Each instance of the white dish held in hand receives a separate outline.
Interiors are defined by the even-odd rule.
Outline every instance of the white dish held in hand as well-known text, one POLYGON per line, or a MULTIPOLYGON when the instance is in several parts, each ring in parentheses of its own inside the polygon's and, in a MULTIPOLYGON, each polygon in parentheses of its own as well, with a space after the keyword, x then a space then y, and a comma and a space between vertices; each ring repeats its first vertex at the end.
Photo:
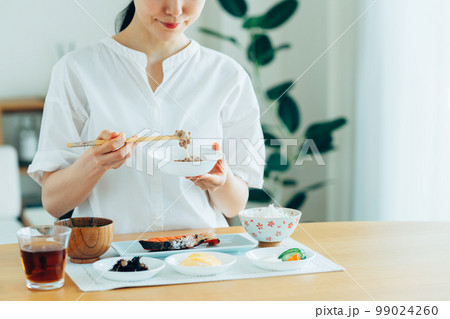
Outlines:
POLYGON ((188 147, 188 154, 200 158, 200 161, 194 161, 184 162, 178 161, 185 159, 187 155, 185 149, 176 144, 165 147, 161 147, 155 151, 154 157, 157 161, 157 169, 163 173, 173 175, 185 177, 191 177, 205 174, 211 171, 216 163, 222 156, 222 152, 217 150, 213 150, 211 145, 203 145, 199 151, 192 151, 192 147, 188 147))
POLYGON ((94 263, 93 264, 94 269, 98 272, 99 276, 115 281, 136 281, 145 280, 150 278, 154 276, 162 270, 165 266, 164 262, 160 260, 153 258, 145 257, 141 257, 140 262, 145 264, 148 268, 148 270, 144 270, 132 272, 124 272, 110 271, 113 265, 115 265, 118 260, 123 259, 128 260, 132 258, 120 257, 114 257, 110 258, 102 259, 94 263))
POLYGON ((222 264, 217 266, 186 266, 180 265, 181 262, 188 258, 191 254, 196 252, 190 252, 188 253, 181 253, 172 255, 166 258, 165 261, 168 264, 176 271, 182 274, 190 276, 206 276, 215 275, 224 272, 230 268, 236 261, 236 257, 229 254, 216 252, 209 252, 207 253, 215 257, 220 260, 222 264))
POLYGON ((302 268, 308 264, 315 257, 316 253, 306 248, 300 248, 306 252, 306 259, 302 260, 288 261, 280 261, 282 260, 277 258, 285 251, 291 248, 296 248, 294 247, 273 247, 269 248, 260 248, 248 251, 245 256, 256 266, 263 269, 270 270, 283 271, 294 270, 302 268))

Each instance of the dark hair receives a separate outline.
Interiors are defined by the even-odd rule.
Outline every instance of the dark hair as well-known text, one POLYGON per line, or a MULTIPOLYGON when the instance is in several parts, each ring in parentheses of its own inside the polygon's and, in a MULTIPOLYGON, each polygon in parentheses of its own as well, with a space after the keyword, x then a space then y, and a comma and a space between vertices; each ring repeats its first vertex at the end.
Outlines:
POLYGON ((125 9, 120 12, 116 18, 116 29, 117 33, 123 31, 131 22, 134 16, 135 12, 135 8, 134 1, 131 1, 131 2, 125 9))

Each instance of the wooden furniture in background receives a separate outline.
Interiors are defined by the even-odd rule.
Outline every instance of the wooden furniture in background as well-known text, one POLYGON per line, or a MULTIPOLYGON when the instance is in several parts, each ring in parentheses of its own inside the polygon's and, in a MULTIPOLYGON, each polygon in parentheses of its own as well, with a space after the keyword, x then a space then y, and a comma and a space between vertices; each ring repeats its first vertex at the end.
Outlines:
MULTIPOLYGON (((33 99, 24 99, 4 100, 0 100, 0 145, 4 144, 4 129, 3 118, 4 114, 9 113, 34 112, 34 111, 38 112, 42 112, 44 105, 44 98, 35 98, 33 99)), ((21 174, 25 174, 27 170, 27 167, 20 167, 21 174)))
MULTIPOLYGON (((64 287, 53 291, 31 291, 26 288, 24 271, 21 265, 18 244, 0 245, 0 300, 64 300, 68 301, 109 300, 348 300, 394 300, 398 301, 413 300, 450 300, 450 274, 448 267, 450 260, 450 222, 331 222, 329 223, 310 223, 300 224, 291 237, 344 267, 346 271, 300 275, 175 285, 114 289, 116 290, 83 293, 66 274, 64 287)), ((113 241, 135 240, 141 238, 179 235, 198 232, 203 230, 178 230, 173 231, 137 234, 115 235, 113 241)), ((215 230, 219 234, 244 232, 243 227, 229 227, 215 230)))

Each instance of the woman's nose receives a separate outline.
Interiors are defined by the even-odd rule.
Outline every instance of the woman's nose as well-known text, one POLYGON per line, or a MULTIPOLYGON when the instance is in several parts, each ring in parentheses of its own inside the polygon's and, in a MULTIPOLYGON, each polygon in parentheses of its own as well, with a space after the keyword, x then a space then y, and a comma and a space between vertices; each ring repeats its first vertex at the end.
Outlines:
POLYGON ((182 14, 183 10, 182 8, 183 6, 183 1, 181 0, 169 0, 168 2, 167 0, 167 5, 165 9, 165 13, 168 15, 174 16, 178 16, 182 14))

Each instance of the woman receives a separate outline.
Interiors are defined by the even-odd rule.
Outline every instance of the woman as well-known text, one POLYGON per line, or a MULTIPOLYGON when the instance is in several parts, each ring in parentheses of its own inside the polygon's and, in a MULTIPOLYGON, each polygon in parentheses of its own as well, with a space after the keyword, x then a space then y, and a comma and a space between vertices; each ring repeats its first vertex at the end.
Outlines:
MULTIPOLYGON (((183 33, 199 18, 206 0, 135 0, 127 7, 119 33, 112 38, 108 37, 94 44, 66 55, 54 67, 45 105, 38 151, 28 172, 42 187, 42 200, 44 208, 55 217, 59 217, 74 208, 74 216, 94 216, 110 218, 114 221, 116 233, 122 233, 190 228, 227 227, 225 216, 232 217, 245 207, 248 197, 248 186, 261 187, 263 167, 249 156, 248 144, 254 145, 263 137, 259 121, 259 109, 251 83, 243 68, 226 56, 201 46, 183 33), (226 159, 221 159, 210 173, 199 177, 183 178, 162 174, 157 170, 151 175, 124 164, 133 154, 134 143, 124 143, 126 138, 145 128, 167 135, 178 129, 189 130, 194 138, 222 141, 223 153, 234 162, 228 166, 226 159), (96 139, 109 140, 105 144, 87 149, 67 149, 66 142, 96 139)), ((259 156, 264 159, 264 149, 259 149, 259 156)))

